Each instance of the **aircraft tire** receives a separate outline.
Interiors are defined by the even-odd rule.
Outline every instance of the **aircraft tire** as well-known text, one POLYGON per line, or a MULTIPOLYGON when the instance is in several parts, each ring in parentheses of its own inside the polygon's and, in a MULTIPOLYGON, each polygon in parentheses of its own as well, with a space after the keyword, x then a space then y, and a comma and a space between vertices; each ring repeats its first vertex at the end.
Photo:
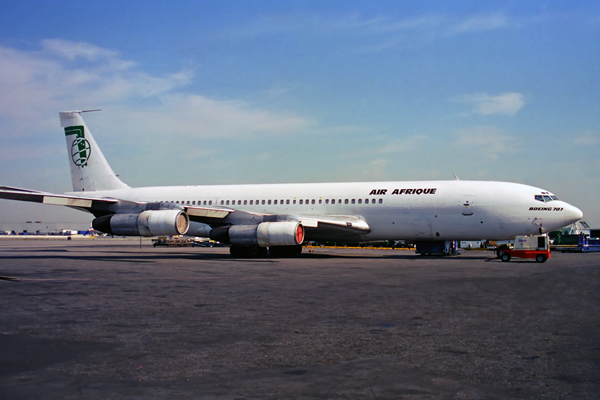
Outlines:
POLYGON ((267 248, 258 246, 251 246, 247 247, 247 252, 250 257, 255 258, 260 258, 266 256, 267 252, 267 248))
POLYGON ((243 246, 236 246, 232 245, 231 247, 230 245, 230 255, 235 258, 239 258, 248 256, 248 248, 243 246))
POLYGON ((504 262, 509 262, 511 260, 511 256, 508 254, 504 253, 503 255, 502 253, 501 260, 504 262))

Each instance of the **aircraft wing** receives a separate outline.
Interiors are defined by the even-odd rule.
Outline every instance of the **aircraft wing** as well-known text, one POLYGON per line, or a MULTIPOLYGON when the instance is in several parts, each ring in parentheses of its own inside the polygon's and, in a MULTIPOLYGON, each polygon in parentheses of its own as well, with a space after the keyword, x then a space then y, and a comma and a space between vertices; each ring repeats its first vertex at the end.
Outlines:
MULTIPOLYGON (((359 236, 370 232, 370 228, 366 222, 358 216, 347 215, 308 215, 252 213, 231 208, 217 207, 183 206, 191 221, 204 223, 214 228, 231 225, 257 225, 263 222, 298 221, 302 224, 305 229, 307 240, 330 240, 336 238, 350 240, 359 240, 359 236)), ((71 207, 90 212, 97 216, 102 215, 123 212, 138 212, 156 209, 158 203, 142 203, 126 201, 110 198, 97 198, 82 196, 64 195, 7 186, 0 186, 0 199, 14 200, 71 207)))
POLYGON ((305 229, 307 240, 325 240, 334 237, 342 239, 354 240, 358 240, 360 235, 368 234, 371 230, 366 221, 358 216, 344 215, 308 215, 286 214, 274 214, 252 213, 229 208, 209 207, 201 207, 187 206, 185 208, 190 220, 207 224, 213 227, 217 227, 229 225, 255 225, 265 222, 296 221, 300 222, 305 229))
POLYGON ((330 215, 332 216, 290 216, 294 219, 298 219, 305 228, 306 236, 306 240, 332 240, 332 238, 339 240, 360 241, 360 236, 370 232, 371 230, 367 222, 358 216, 330 215))
POLYGON ((86 209, 90 209, 94 206, 105 204, 109 204, 118 203, 117 199, 100 198, 102 199, 88 197, 65 195, 60 195, 51 193, 19 188, 4 186, 0 186, 0 199, 5 199, 32 202, 44 204, 59 205, 86 209))

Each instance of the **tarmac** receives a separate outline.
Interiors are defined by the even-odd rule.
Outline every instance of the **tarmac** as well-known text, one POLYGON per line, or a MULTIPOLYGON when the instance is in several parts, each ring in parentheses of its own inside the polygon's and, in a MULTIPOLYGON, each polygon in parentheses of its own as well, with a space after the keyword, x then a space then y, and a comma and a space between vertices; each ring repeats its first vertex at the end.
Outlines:
POLYGON ((530 260, 499 261, 490 251, 469 251, 453 257, 423 257, 407 250, 315 249, 296 258, 231 259, 226 248, 154 248, 147 242, 111 240, 49 241, 2 240, 0 248, 0 399, 505 399, 600 399, 600 253, 564 254, 557 252, 543 265, 530 260))

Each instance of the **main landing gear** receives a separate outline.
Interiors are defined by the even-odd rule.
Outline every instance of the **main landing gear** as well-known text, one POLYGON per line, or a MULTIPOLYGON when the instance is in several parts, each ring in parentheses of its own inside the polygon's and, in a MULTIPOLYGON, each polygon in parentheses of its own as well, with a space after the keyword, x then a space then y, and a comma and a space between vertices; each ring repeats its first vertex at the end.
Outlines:
MULTIPOLYGON (((267 248, 258 246, 240 246, 232 245, 230 248, 230 253, 233 258, 264 258, 267 254, 267 248)), ((294 257, 302 253, 302 245, 297 245, 295 246, 275 246, 269 248, 269 253, 274 257, 294 257)))

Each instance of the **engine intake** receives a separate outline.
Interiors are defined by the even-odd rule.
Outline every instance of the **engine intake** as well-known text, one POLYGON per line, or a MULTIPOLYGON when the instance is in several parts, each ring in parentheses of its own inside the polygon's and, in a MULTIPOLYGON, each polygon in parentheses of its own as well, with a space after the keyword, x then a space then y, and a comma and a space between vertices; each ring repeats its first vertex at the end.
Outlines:
POLYGON ((302 244, 304 240, 304 228, 299 222, 287 221, 279 222, 263 222, 257 225, 235 225, 228 227, 213 229, 210 234, 211 239, 230 244, 240 246, 257 246, 261 247, 284 246, 294 246, 302 244))
POLYGON ((116 214, 97 218, 92 221, 92 225, 94 229, 105 233, 126 236, 143 236, 147 237, 158 236, 184 235, 189 230, 189 218, 186 213, 180 210, 152 210, 134 214, 116 214))

